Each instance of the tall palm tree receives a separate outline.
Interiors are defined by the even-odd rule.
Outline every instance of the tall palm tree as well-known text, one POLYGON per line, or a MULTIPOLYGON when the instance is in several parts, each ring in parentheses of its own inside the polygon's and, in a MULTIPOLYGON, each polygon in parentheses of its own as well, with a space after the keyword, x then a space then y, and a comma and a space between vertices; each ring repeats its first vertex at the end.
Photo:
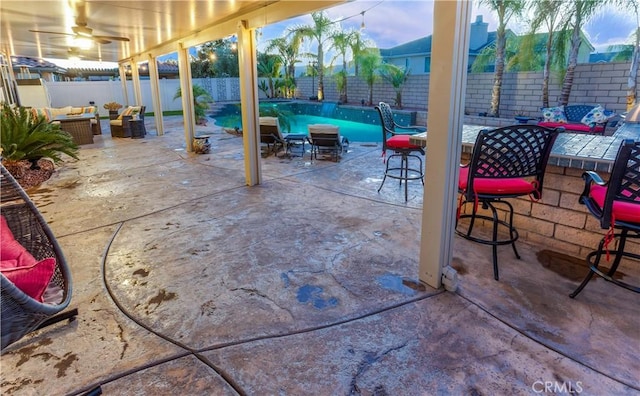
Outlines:
POLYGON ((542 106, 546 108, 549 107, 549 84, 552 65, 560 65, 564 69, 565 59, 565 45, 566 41, 560 40, 555 40, 557 31, 560 24, 560 10, 562 2, 555 0, 538 0, 530 3, 530 8, 534 16, 530 23, 530 33, 524 39, 523 47, 530 50, 522 51, 529 56, 534 56, 535 52, 530 44, 535 40, 535 33, 543 24, 548 33, 546 38, 542 87, 542 106))
POLYGON ((495 55, 496 53, 495 61, 494 82, 492 92, 491 104, 489 114, 495 117, 499 116, 500 97, 505 64, 506 30, 506 26, 512 17, 520 15, 524 8, 525 3, 524 0, 481 0, 480 2, 484 4, 497 13, 498 19, 498 26, 496 32, 495 55))
POLYGON ((360 69, 360 76, 367 84, 369 88, 368 106, 372 106, 373 86, 379 78, 379 70, 382 63, 382 58, 377 48, 370 48, 360 53, 356 61, 359 65, 360 69))
POLYGON ((568 28, 561 31, 561 36, 570 35, 569 41, 571 45, 570 47, 567 66, 562 85, 559 101, 559 105, 568 105, 576 67, 579 49, 582 42, 582 28, 606 2, 601 0, 572 0, 563 3, 563 25, 568 28))
POLYGON ((332 59, 331 64, 337 58, 342 58, 342 72, 336 77, 341 80, 339 85, 341 89, 339 93, 341 103, 348 103, 347 88, 347 53, 351 49, 353 41, 355 40, 355 30, 347 31, 341 30, 335 32, 331 37, 332 43, 332 47, 336 52, 336 56, 332 59))
POLYGON ((406 69, 392 64, 384 64, 380 70, 382 78, 393 86, 396 93, 395 105, 400 109, 402 109, 402 93, 404 84, 407 80, 410 73, 410 69, 406 69))
POLYGON ((336 27, 335 23, 329 19, 328 15, 323 12, 315 12, 311 14, 313 21, 313 25, 301 25, 294 26, 288 29, 288 34, 292 34, 296 38, 302 39, 304 37, 316 40, 318 44, 317 49, 318 85, 318 100, 323 100, 324 96, 324 86, 323 82, 324 72, 324 47, 327 43, 336 27))

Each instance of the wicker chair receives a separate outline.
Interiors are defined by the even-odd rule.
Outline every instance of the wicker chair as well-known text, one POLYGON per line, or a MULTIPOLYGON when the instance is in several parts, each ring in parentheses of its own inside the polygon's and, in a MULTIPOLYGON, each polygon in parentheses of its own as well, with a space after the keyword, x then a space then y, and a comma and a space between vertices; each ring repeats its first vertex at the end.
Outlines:
POLYGON ((133 119, 133 109, 139 108, 139 112, 137 113, 138 119, 144 121, 145 106, 129 106, 119 115, 117 119, 110 121, 111 137, 131 137, 131 132, 130 128, 129 121, 133 119))
POLYGON ((16 240, 37 260, 54 257, 56 262, 52 278, 45 293, 45 302, 40 302, 26 294, 3 275, 0 275, 1 293, 1 350, 20 339, 25 335, 35 330, 66 319, 73 320, 77 314, 77 308, 60 314, 69 305, 72 293, 70 272, 61 249, 46 222, 36 207, 16 181, 5 168, 1 165, 0 182, 1 213, 16 240), (48 301, 46 297, 49 292, 56 296, 55 301, 48 301))

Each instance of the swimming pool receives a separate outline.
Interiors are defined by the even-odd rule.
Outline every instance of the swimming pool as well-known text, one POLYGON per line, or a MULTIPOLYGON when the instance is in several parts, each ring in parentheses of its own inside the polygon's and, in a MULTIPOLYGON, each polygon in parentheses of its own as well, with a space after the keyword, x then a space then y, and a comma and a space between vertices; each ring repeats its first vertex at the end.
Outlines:
MULTIPOLYGON (((301 115, 295 115, 291 117, 291 128, 290 133, 308 133, 307 124, 331 124, 340 127, 340 134, 345 137, 351 142, 381 142, 381 127, 379 126, 364 124, 360 123, 317 116, 301 115)), ((240 124, 240 120, 238 116, 223 116, 214 118, 216 125, 233 128, 240 124)))
MULTIPOLYGON (((260 103, 261 109, 272 105, 290 112, 291 130, 282 132, 299 133, 307 133, 307 124, 331 124, 339 126, 341 135, 345 136, 351 142, 382 142, 382 135, 379 116, 376 110, 370 107, 348 106, 339 106, 334 102, 311 103, 305 102, 284 102, 274 103, 260 103)), ((227 104, 221 108, 212 116, 215 120, 216 125, 230 128, 239 127, 241 123, 239 104, 227 104)), ((406 114, 394 114, 397 122, 403 125, 413 125, 415 121, 415 114, 408 113, 406 114)))

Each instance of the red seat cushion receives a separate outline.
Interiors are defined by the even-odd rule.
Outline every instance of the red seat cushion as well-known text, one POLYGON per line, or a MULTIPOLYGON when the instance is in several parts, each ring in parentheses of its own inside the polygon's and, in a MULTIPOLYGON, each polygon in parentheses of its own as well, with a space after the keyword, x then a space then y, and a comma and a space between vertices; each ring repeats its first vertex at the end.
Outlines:
MULTIPOLYGON (((476 178, 474 181, 474 191, 479 194, 500 195, 526 195, 535 191, 536 189, 533 183, 521 178, 476 178)), ((469 167, 460 167, 459 178, 459 190, 467 190, 467 188, 469 167)))
POLYGON ((410 135, 395 135, 387 140, 387 147, 394 149, 420 149, 422 146, 415 145, 410 143, 410 135))
MULTIPOLYGON (((616 220, 634 223, 640 223, 640 202, 636 203, 621 201, 614 201, 613 208, 613 215, 616 220)), ((591 186, 590 195, 598 205, 602 208, 606 197, 607 187, 595 184, 591 186)))
POLYGON ((600 133, 604 131, 604 127, 600 125, 595 126, 594 130, 592 131, 590 126, 580 123, 569 123, 547 122, 539 122, 538 125, 549 128, 553 128, 562 127, 569 131, 590 132, 598 132, 600 133))

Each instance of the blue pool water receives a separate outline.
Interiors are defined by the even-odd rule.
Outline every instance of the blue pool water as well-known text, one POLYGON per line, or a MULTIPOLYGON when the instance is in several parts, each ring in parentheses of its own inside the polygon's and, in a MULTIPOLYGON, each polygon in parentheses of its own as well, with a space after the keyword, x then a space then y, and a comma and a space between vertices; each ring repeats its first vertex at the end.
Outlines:
MULTIPOLYGON (((326 117, 307 115, 294 115, 290 117, 291 119, 291 129, 289 133, 308 133, 307 124, 331 124, 340 127, 340 134, 345 137, 351 142, 381 142, 382 138, 381 126, 377 125, 373 125, 326 117)), ((234 115, 229 115, 225 116, 219 116, 215 117, 215 123, 220 126, 233 128, 240 125, 240 120, 238 116, 234 115)), ((283 133, 287 133, 284 129, 283 133)))

